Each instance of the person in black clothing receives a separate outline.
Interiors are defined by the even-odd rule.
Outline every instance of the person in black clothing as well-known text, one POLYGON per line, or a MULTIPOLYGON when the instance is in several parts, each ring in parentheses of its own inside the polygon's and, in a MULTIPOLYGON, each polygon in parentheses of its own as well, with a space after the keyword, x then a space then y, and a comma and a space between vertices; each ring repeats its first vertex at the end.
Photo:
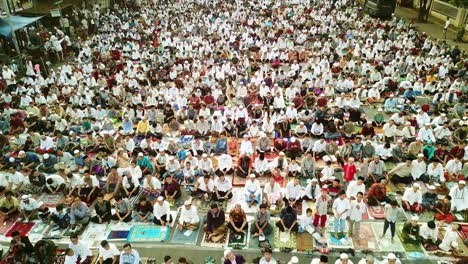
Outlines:
POLYGON ((283 232, 297 232, 298 228, 297 218, 297 214, 294 208, 290 206, 287 206, 281 210, 280 216, 280 220, 276 223, 276 225, 282 233, 283 232))
MULTIPOLYGON (((12 239, 10 245, 10 254, 6 258, 13 261, 12 263, 27 263, 28 259, 28 258, 32 256, 33 248, 32 244, 27 236, 21 236, 19 232, 17 231, 13 231, 12 234, 12 239)), ((7 261, 8 264, 8 260, 7 261)))
POLYGON ((111 206, 109 201, 104 200, 104 194, 100 193, 99 193, 96 200, 94 207, 97 216, 93 216, 91 219, 92 222, 101 224, 110 222, 112 214, 111 213, 111 206))
POLYGON ((33 169, 30 173, 28 178, 29 178, 30 185, 29 188, 29 192, 34 194, 38 193, 42 193, 46 183, 46 178, 44 174, 35 169, 33 169))
POLYGON ((153 208, 152 204, 148 201, 146 196, 142 196, 139 200, 139 204, 138 202, 134 207, 134 209, 132 217, 134 221, 147 223, 148 222, 153 222, 154 218, 153 213, 153 208))
POLYGON ((206 221, 207 221, 205 229, 206 229, 206 233, 208 234, 207 241, 211 241, 216 242, 218 241, 225 235, 227 226, 226 227, 225 218, 225 213, 222 209, 218 208, 218 204, 214 203, 212 205, 211 203, 211 208, 207 215, 206 221))

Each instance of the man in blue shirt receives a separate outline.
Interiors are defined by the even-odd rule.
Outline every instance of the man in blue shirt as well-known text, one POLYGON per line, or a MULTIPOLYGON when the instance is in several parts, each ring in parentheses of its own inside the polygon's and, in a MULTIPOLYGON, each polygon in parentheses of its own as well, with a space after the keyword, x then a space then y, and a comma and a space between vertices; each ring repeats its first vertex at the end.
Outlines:
POLYGON ((138 251, 134 249, 132 249, 132 247, 130 243, 127 243, 123 245, 123 250, 120 255, 119 264, 139 264, 140 262, 140 257, 138 251))
POLYGON ((122 131, 121 129, 120 134, 125 135, 132 135, 134 133, 133 124, 132 120, 129 117, 129 115, 125 115, 123 120, 122 121, 122 131))

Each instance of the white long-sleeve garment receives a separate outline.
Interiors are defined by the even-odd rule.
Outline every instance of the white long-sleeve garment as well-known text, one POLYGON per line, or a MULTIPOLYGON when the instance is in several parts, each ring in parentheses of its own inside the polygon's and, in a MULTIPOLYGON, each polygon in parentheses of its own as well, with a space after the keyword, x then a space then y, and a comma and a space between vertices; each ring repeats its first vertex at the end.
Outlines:
POLYGON ((188 210, 184 205, 181 209, 179 220, 179 224, 187 223, 194 224, 199 222, 199 218, 197 210, 197 208, 192 205, 188 210))
POLYGON ((406 201, 411 205, 415 203, 422 203, 422 196, 420 191, 419 190, 415 192, 413 188, 414 187, 410 187, 405 190, 403 197, 403 201, 406 201))

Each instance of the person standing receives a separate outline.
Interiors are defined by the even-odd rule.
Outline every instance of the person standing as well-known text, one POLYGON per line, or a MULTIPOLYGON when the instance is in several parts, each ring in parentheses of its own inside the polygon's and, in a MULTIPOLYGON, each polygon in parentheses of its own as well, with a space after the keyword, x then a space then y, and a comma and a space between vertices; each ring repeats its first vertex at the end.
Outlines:
POLYGON ((338 194, 338 198, 334 201, 333 205, 334 221, 334 234, 335 238, 338 238, 338 233, 342 233, 344 236, 345 222, 347 217, 350 209, 350 206, 349 199, 346 198, 346 192, 342 189, 338 194))
POLYGON ((444 39, 448 38, 447 37, 447 32, 450 25, 450 19, 447 15, 446 21, 443 28, 444 39))
POLYGON ((321 190, 321 194, 318 198, 317 196, 315 207, 316 205, 316 212, 314 218, 313 224, 315 228, 317 228, 319 224, 319 220, 323 232, 325 229, 327 218, 327 214, 328 206, 332 199, 330 195, 328 195, 327 191, 329 190, 325 187, 324 186, 321 190))
POLYGON ((384 237, 389 227, 390 227, 391 233, 391 240, 393 244, 394 240, 394 239, 396 227, 396 222, 399 210, 398 204, 397 201, 393 200, 389 203, 391 204, 386 204, 385 209, 385 217, 384 228, 383 233, 381 237, 382 238, 384 237))
POLYGON ((358 192, 356 196, 356 200, 351 201, 350 205, 349 222, 350 220, 349 230, 349 234, 351 237, 354 233, 357 237, 356 240, 360 240, 360 224, 362 220, 363 214, 366 213, 367 209, 366 205, 363 201, 363 194, 362 192, 358 192))

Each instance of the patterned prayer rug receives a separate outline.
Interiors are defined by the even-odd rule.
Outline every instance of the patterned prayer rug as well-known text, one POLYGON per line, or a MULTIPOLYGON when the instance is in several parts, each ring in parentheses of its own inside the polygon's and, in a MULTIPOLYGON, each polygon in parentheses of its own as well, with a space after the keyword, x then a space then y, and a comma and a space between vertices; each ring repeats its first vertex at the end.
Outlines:
MULTIPOLYGON (((259 249, 259 238, 258 236, 254 237, 250 236, 249 249, 259 249)), ((273 245, 274 236, 273 232, 266 236, 265 235, 265 239, 269 242, 272 247, 273 245)), ((272 219, 276 219, 277 218, 272 218, 269 223, 271 227, 274 227, 275 223, 276 222, 272 219)), ((252 221, 251 226, 251 231, 255 223, 255 221, 252 221)))
POLYGON ((391 235, 390 228, 387 230, 386 235, 382 238, 380 238, 380 236, 383 232, 384 223, 382 222, 371 222, 371 225, 374 233, 378 239, 377 239, 379 243, 379 250, 383 252, 403 252, 404 248, 402 244, 397 235, 395 235, 393 243, 391 240, 391 235))
POLYGON ((353 240, 355 249, 362 250, 371 250, 376 251, 374 250, 378 249, 378 245, 377 238, 373 231, 371 224, 367 222, 361 222, 360 233, 358 234, 353 234, 353 240), (356 238, 359 236, 359 239, 356 238))
POLYGON ((178 244, 192 245, 196 245, 200 233, 203 225, 203 220, 201 216, 200 218, 200 222, 197 229, 192 231, 193 230, 184 230, 181 232, 177 227, 175 230, 171 240, 171 243, 178 244))
POLYGON ((228 238, 228 228, 226 228, 222 238, 216 242, 211 241, 207 241, 208 236, 206 232, 204 232, 203 237, 201 242, 201 246, 203 247, 216 248, 223 248, 227 246, 228 238))
POLYGON ((54 208, 58 203, 62 201, 64 197, 63 194, 43 194, 39 200, 41 202, 47 207, 52 207, 54 208))
POLYGON ((282 232, 276 227, 274 227, 274 244, 273 244, 275 248, 279 248, 281 250, 291 250, 296 248, 297 244, 297 234, 293 232, 282 232))
POLYGON ((384 206, 368 206, 368 211, 370 216, 371 216, 375 219, 384 219, 385 217, 385 213, 384 206))
POLYGON ((128 235, 127 240, 129 242, 160 242, 164 241, 168 239, 170 233, 170 229, 168 227, 164 227, 146 224, 147 225, 136 225, 131 228, 128 235))
POLYGON ((228 236, 227 247, 233 249, 247 249, 249 244, 250 232, 250 225, 247 230, 246 234, 240 233, 241 234, 236 234, 230 230, 228 232, 228 236))
POLYGON ((14 216, 16 217, 11 218, 7 221, 4 221, 4 218, 1 219, 0 224, 0 235, 5 235, 12 227, 15 224, 18 217, 19 216, 14 216))
MULTIPOLYGON (((412 252, 419 253, 424 253, 424 251, 421 245, 409 243, 405 243, 402 236, 403 223, 398 223, 396 228, 398 237, 400 240, 401 241, 406 253, 414 253, 412 252)), ((420 254, 412 254, 416 256, 420 254)))
POLYGON ((327 234, 328 238, 327 236, 328 240, 327 241, 330 248, 341 248, 339 249, 348 248, 353 248, 353 242, 352 238, 344 234, 340 233, 337 234, 338 237, 335 237, 335 233, 329 231, 327 234))
POLYGON ((303 252, 312 251, 313 251, 314 247, 313 239, 312 235, 308 232, 304 232, 302 233, 298 233, 297 236, 297 251, 303 252))
POLYGON ((100 241, 105 240, 107 236, 106 237, 107 224, 102 224, 90 223, 86 228, 81 236, 81 240, 86 241, 94 242, 95 241, 100 241))
POLYGON ((7 237, 11 237, 13 232, 16 231, 18 231, 19 232, 21 236, 26 236, 31 229, 32 229, 35 224, 34 222, 16 222, 5 235, 7 237))

